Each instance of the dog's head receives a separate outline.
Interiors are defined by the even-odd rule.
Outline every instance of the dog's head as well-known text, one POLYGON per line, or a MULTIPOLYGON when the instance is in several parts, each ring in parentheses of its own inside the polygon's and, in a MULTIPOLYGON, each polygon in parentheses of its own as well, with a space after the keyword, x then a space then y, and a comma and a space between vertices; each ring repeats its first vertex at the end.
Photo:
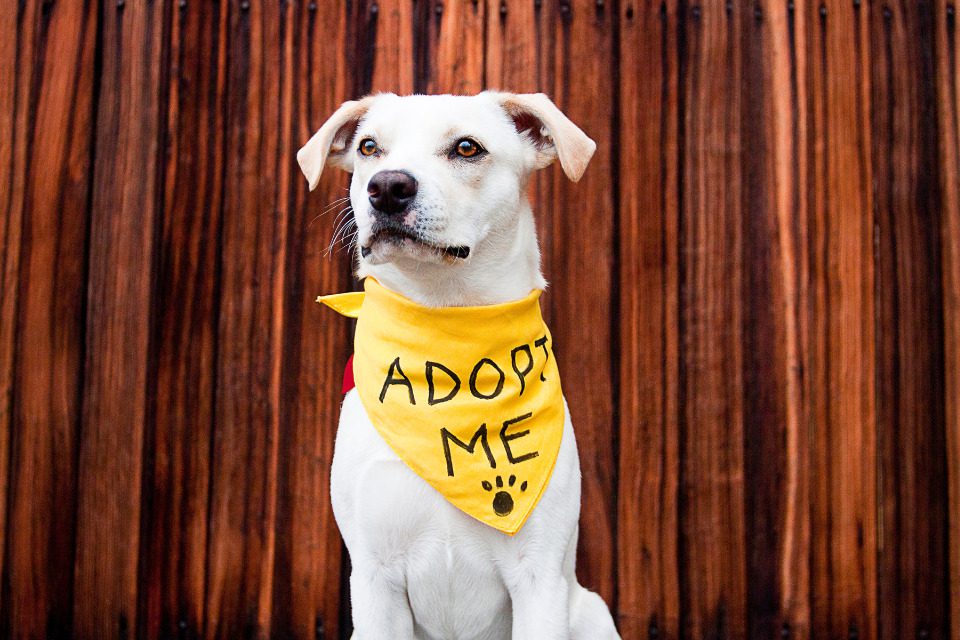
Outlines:
POLYGON ((524 202, 529 173, 558 159, 568 178, 578 181, 597 146, 544 95, 485 92, 475 96, 406 96, 382 94, 344 103, 296 155, 312 191, 325 165, 334 165, 353 173, 349 195, 354 213, 361 264, 373 265, 404 260, 452 264, 465 263, 483 249, 485 239, 510 229, 524 202))

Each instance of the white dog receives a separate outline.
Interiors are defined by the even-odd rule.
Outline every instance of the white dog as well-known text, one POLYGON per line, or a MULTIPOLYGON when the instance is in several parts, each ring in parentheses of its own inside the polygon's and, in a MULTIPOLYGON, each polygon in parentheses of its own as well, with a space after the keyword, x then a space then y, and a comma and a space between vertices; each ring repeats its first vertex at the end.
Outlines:
MULTIPOLYGON (((357 231, 358 276, 372 276, 388 289, 426 307, 493 305, 519 299, 545 286, 533 216, 526 194, 530 173, 558 159, 568 178, 578 181, 597 146, 544 95, 485 92, 475 96, 408 96, 381 94, 343 104, 298 153, 298 160, 312 190, 317 185, 322 169, 329 164, 353 172, 350 195, 357 231)), ((567 411, 560 448, 548 487, 521 530, 512 537, 476 520, 451 505, 399 459, 374 428, 354 388, 344 399, 332 467, 332 507, 352 560, 351 589, 355 637, 362 640, 439 639, 619 639, 606 603, 576 582, 575 563, 580 507, 580 466, 571 422, 567 411)))

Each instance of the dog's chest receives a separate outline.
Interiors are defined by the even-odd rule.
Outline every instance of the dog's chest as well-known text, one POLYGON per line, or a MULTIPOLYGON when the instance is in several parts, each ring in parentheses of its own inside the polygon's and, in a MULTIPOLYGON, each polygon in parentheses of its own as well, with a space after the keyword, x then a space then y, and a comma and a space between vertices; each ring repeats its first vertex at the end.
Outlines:
POLYGON ((509 595, 485 550, 462 545, 457 540, 437 540, 435 544, 422 540, 420 549, 412 556, 407 568, 407 593, 414 619, 421 630, 420 637, 475 639, 509 637, 510 604, 509 595))
POLYGON ((498 570, 504 534, 479 523, 455 508, 397 458, 371 425, 356 396, 352 393, 344 402, 332 471, 331 490, 335 515, 354 564, 374 564, 396 575, 397 586, 405 589, 415 621, 419 628, 418 637, 476 639, 509 637, 510 600, 498 570))

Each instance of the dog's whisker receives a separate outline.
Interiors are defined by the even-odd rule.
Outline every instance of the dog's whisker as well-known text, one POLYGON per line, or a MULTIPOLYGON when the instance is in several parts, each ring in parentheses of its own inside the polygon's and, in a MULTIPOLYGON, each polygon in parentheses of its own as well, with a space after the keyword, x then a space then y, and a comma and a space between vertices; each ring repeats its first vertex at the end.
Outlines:
POLYGON ((338 229, 332 237, 325 251, 325 255, 329 255, 334 249, 337 243, 338 237, 340 232, 338 229))
POLYGON ((336 208, 344 203, 349 201, 349 197, 341 197, 343 198, 338 198, 329 203, 327 207, 326 206, 320 215, 323 215, 336 208))
POLYGON ((346 216, 341 223, 336 226, 334 233, 324 255, 329 256, 335 249, 339 241, 343 241, 351 232, 355 232, 356 228, 356 222, 352 217, 346 216))
POLYGON ((340 236, 341 239, 350 235, 352 235, 358 232, 358 229, 354 221, 349 221, 344 224, 340 227, 341 231, 340 236))
POLYGON ((345 201, 349 200, 349 196, 343 196, 333 200, 325 207, 324 211, 327 211, 335 207, 339 203, 345 202, 345 201))
POLYGON ((328 211, 333 208, 334 208, 339 204, 345 202, 349 200, 349 196, 342 196, 332 200, 324 207, 324 211, 328 211))
POLYGON ((355 229, 350 233, 345 235, 341 240, 341 245, 338 250, 342 251, 345 250, 352 250, 359 236, 359 229, 355 229))
POLYGON ((334 220, 333 224, 334 228, 338 228, 345 223, 345 219, 349 218, 352 219, 352 208, 348 206, 348 207, 338 213, 334 220))
POLYGON ((307 226, 308 229, 318 220, 325 215, 338 206, 342 205, 345 202, 349 202, 349 196, 345 197, 338 198, 331 202, 328 206, 312 219, 310 221, 307 226))
POLYGON ((339 212, 335 218, 334 223, 334 228, 337 229, 341 228, 350 221, 353 221, 353 218, 348 214, 352 213, 352 209, 349 205, 339 212))
POLYGON ((356 224, 355 220, 351 217, 347 215, 339 226, 341 236, 348 232, 350 230, 356 228, 356 224))
POLYGON ((352 251, 353 247, 355 246, 352 241, 350 243, 337 247, 334 251, 334 253, 341 253, 345 251, 352 251))
POLYGON ((334 245, 341 231, 340 227, 336 227, 333 232, 330 239, 328 247, 334 245))
POLYGON ((331 246, 338 244, 343 244, 349 241, 348 239, 353 236, 354 232, 346 230, 344 230, 331 242, 331 246))
POLYGON ((351 205, 349 205, 337 213, 334 219, 334 226, 336 226, 342 222, 344 216, 348 216, 352 214, 353 210, 351 205))

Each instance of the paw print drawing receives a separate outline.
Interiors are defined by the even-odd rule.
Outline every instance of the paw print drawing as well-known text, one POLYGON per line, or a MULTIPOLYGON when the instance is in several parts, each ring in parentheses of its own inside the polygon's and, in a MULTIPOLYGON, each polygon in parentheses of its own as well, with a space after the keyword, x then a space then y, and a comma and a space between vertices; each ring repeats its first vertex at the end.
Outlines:
MULTIPOLYGON (((496 486, 498 490, 493 497, 492 507, 497 515, 502 517, 510 514, 514 507, 514 501, 508 489, 515 486, 516 480, 516 476, 510 475, 507 482, 507 488, 504 488, 504 483, 502 477, 498 475, 495 479, 496 486)), ((488 480, 483 480, 481 483, 484 490, 489 492, 493 491, 493 485, 488 480)), ((527 481, 523 480, 519 487, 519 491, 525 492, 527 487, 527 481)))

